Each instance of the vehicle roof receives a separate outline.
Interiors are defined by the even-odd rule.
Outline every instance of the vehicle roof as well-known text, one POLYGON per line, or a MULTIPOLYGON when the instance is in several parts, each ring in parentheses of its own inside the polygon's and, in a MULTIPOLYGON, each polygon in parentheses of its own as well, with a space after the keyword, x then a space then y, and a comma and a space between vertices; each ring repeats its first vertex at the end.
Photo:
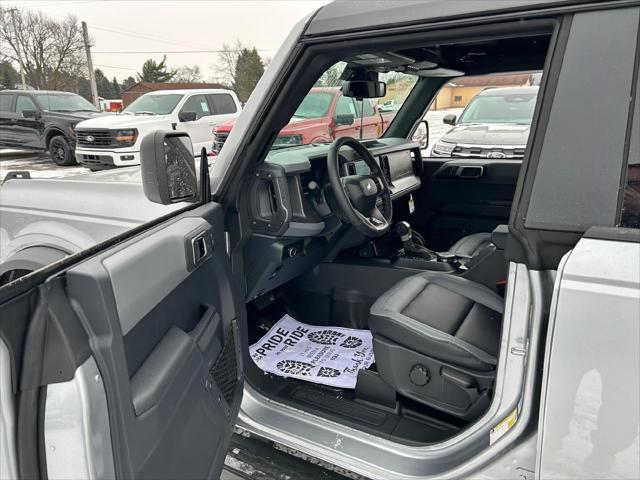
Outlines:
POLYGON ((505 96, 509 95, 530 94, 537 94, 539 87, 537 86, 525 86, 523 87, 499 87, 497 88, 489 87, 483 90, 476 95, 478 96, 505 96))
POLYGON ((1 90, 0 93, 26 93, 37 94, 60 95, 77 95, 76 93, 72 92, 59 91, 43 90, 32 90, 10 89, 5 90, 1 90))
POLYGON ((536 10, 542 8, 590 3, 601 3, 601 0, 502 0, 495 2, 484 0, 466 0, 462 1, 442 0, 372 0, 366 1, 336 0, 320 9, 309 23, 304 33, 305 36, 316 36, 341 32, 385 28, 394 25, 428 23, 442 20, 512 12, 536 10))
POLYGON ((167 94, 176 94, 199 93, 227 93, 232 94, 233 92, 227 89, 176 89, 174 90, 156 90, 145 93, 144 95, 151 94, 155 95, 160 94, 160 95, 167 94))

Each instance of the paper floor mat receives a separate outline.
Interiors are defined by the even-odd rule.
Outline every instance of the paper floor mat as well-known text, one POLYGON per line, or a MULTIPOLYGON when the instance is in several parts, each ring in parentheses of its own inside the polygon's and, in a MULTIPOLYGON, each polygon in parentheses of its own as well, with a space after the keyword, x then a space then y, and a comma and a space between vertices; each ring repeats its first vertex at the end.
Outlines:
POLYGON ((302 323, 286 314, 256 343, 250 347, 250 355, 258 367, 264 371, 277 375, 342 388, 355 388, 358 370, 370 367, 374 362, 374 356, 371 331, 325 326, 313 326, 302 323))

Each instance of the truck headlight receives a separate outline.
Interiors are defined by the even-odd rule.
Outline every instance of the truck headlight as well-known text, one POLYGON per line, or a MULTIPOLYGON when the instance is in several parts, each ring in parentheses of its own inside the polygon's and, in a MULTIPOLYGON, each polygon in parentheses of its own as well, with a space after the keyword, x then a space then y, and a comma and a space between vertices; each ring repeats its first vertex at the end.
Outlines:
POLYGON ((77 124, 78 123, 72 123, 74 124, 70 124, 68 127, 69 132, 72 137, 75 137, 75 131, 77 124))
POLYGON ((138 133, 137 129, 123 129, 119 130, 113 130, 113 137, 115 142, 118 146, 123 147, 133 146, 137 139, 138 133))
POLYGON ((278 136, 274 142, 273 146, 296 145, 302 145, 302 135, 296 134, 292 135, 286 135, 278 136))
POLYGON ((456 145, 455 143, 449 143, 441 141, 439 141, 434 145, 433 152, 433 153, 445 156, 450 156, 456 145))

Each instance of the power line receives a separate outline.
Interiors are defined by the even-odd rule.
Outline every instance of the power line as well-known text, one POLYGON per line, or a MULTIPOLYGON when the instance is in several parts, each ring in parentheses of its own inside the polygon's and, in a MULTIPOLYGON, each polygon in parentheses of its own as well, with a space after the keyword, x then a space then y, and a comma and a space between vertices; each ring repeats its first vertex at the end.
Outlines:
POLYGON ((96 67, 108 68, 133 71, 138 71, 138 69, 134 68, 124 67, 107 65, 99 64, 95 64, 96 67))

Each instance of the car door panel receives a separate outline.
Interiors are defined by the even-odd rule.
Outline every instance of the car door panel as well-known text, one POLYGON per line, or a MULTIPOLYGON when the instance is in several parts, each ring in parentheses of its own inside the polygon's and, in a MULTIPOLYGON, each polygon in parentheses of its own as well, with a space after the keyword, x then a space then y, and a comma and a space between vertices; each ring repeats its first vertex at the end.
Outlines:
POLYGON ((425 235, 429 246, 437 250, 445 250, 461 237, 478 232, 490 232, 498 225, 508 223, 510 211, 520 169, 521 162, 510 160, 475 159, 427 158, 423 162, 422 188, 413 194, 416 208, 415 212, 411 217, 411 225, 425 235))
MULTIPOLYGON (((68 291, 94 339, 110 338, 109 342, 96 342, 91 345, 103 375, 109 398, 114 449, 117 468, 125 477, 146 478, 202 478, 214 476, 222 464, 219 455, 212 457, 212 452, 220 451, 223 458, 231 431, 232 419, 237 412, 242 387, 235 305, 229 296, 232 288, 221 229, 214 229, 206 219, 198 216, 186 216, 114 252, 108 251, 72 269, 67 273, 68 291), (190 265, 191 239, 203 233, 210 235, 209 251, 199 265, 190 265), (184 439, 181 446, 175 443, 176 438, 184 439)), ((221 226, 220 211, 207 212, 221 226)))
MULTIPOLYGON (((17 446, 27 453, 19 455, 21 472, 37 477, 38 437, 47 442, 46 458, 39 468, 46 468, 49 478, 105 478, 112 469, 117 478, 218 478, 242 398, 243 381, 240 345, 239 319, 244 320, 243 305, 233 284, 225 246, 222 208, 214 203, 185 212, 131 239, 116 244, 75 265, 31 290, 40 303, 22 301, 21 308, 29 311, 30 324, 22 340, 8 342, 24 345, 24 353, 15 352, 14 361, 23 371, 16 369, 18 408, 26 419, 17 422, 32 426, 24 431, 32 432, 17 446), (36 421, 39 408, 25 408, 43 402, 43 419, 36 421), (41 394, 43 387, 50 390, 51 403, 41 394), (19 447, 34 444, 35 453, 19 447), (59 306, 51 313, 54 298, 59 306), (50 347, 51 339, 63 338, 50 347), (104 444, 111 444, 112 456, 104 444)), ((0 304, 2 314, 15 310, 15 301, 0 304)), ((0 334, 12 331, 2 318, 0 334)))

